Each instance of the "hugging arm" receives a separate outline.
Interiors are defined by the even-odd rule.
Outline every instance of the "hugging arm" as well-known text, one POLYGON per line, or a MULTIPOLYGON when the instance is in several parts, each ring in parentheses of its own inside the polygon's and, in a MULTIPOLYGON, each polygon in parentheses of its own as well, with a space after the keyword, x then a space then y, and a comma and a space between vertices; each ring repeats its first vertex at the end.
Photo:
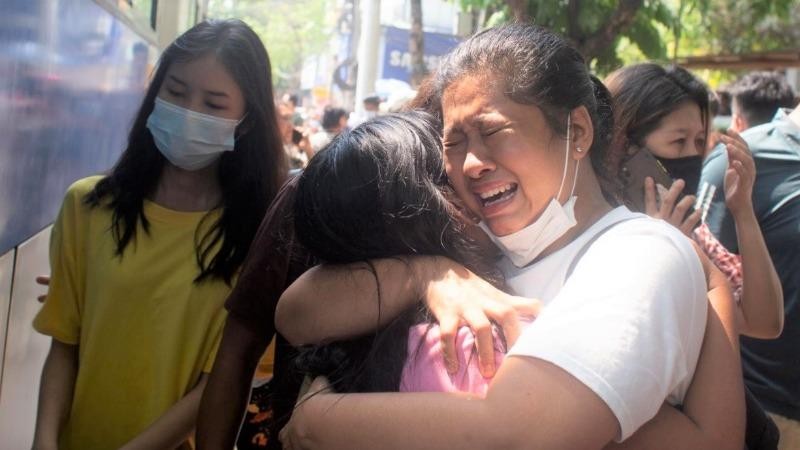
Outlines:
POLYGON ((507 295, 460 265, 444 257, 428 256, 374 260, 369 262, 337 266, 331 265, 318 266, 306 272, 287 289, 280 299, 276 313, 276 328, 294 345, 317 343, 350 338, 367 333, 387 323, 416 302, 426 299, 431 312, 438 318, 443 340, 443 349, 449 370, 454 371, 457 366, 455 339, 459 325, 467 323, 477 335, 478 353, 483 376, 491 376, 494 372, 494 351, 491 319, 500 324, 509 344, 514 342, 520 333, 519 314, 534 316, 539 312, 539 301, 507 295), (320 301, 320 293, 324 294, 324 301, 320 301))
POLYGON ((480 398, 466 394, 423 393, 361 394, 342 395, 330 393, 307 396, 305 401, 301 401, 287 427, 281 434, 282 444, 295 449, 352 449, 383 448, 387 449, 494 448, 522 449, 531 447, 556 449, 599 448, 612 438, 618 427, 611 411, 593 392, 557 367, 542 360, 523 358, 511 358, 502 365, 486 397, 480 398), (358 430, 351 433, 341 433, 342 429, 358 430))

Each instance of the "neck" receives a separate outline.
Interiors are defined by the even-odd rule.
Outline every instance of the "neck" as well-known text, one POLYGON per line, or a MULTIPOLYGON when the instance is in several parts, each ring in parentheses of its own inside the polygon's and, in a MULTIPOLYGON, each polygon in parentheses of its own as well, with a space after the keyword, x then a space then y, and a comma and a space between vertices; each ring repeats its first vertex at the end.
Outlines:
POLYGON ((189 171, 183 170, 167 162, 164 166, 157 186, 152 196, 152 200, 156 203, 172 210, 190 212, 207 211, 219 206, 221 202, 221 190, 219 186, 217 175, 218 161, 205 168, 195 171, 189 171))
POLYGON ((577 224, 566 233, 547 248, 538 259, 548 255, 562 248, 579 236, 602 217, 614 208, 608 203, 603 195, 599 184, 593 170, 582 169, 581 174, 577 182, 574 195, 578 197, 575 206, 575 216, 577 224))

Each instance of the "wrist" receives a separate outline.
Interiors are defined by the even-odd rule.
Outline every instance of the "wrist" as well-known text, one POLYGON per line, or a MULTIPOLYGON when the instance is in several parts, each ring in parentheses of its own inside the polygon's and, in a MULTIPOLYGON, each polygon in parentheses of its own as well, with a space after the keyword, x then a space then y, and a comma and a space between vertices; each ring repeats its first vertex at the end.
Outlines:
POLYGON ((427 301, 430 288, 434 281, 443 277, 446 272, 446 263, 448 259, 443 257, 427 255, 425 256, 416 256, 409 258, 408 263, 411 269, 411 277, 414 284, 413 289, 416 299, 420 299, 427 301))
POLYGON ((727 206, 735 222, 756 221, 754 210, 751 202, 737 207, 727 206))

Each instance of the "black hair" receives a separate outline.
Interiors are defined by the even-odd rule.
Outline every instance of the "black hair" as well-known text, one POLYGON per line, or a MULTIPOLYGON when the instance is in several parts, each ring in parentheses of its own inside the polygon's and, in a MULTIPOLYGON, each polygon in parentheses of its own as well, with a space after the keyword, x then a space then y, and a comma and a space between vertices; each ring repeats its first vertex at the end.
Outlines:
POLYGON ((283 149, 277 127, 273 98, 270 63, 266 50, 257 35, 241 20, 202 21, 177 38, 164 52, 130 130, 127 147, 109 174, 100 181, 84 200, 93 207, 107 207, 113 211, 111 230, 116 243, 116 253, 121 257, 129 243, 136 238, 137 223, 148 233, 149 223, 143 212, 143 202, 156 188, 166 160, 156 147, 146 122, 154 107, 154 101, 172 63, 190 61, 211 54, 220 61, 236 82, 247 102, 245 118, 238 127, 234 151, 221 155, 217 174, 222 195, 222 214, 203 236, 196 232, 196 257, 199 268, 198 281, 211 277, 222 279, 229 283, 242 262, 268 205, 275 195, 286 176, 287 170, 283 149))
POLYGON ((614 72, 606 78, 606 84, 613 97, 613 105, 615 120, 615 125, 612 149, 608 159, 614 173, 619 173, 622 164, 631 147, 643 147, 647 136, 659 127, 662 120, 686 102, 692 102, 698 106, 707 135, 709 126, 709 91, 705 84, 682 67, 671 65, 666 67, 653 63, 642 63, 625 67, 614 72))
POLYGON ((770 122, 779 108, 793 108, 796 103, 795 94, 791 86, 783 75, 777 72, 764 71, 750 72, 734 84, 731 91, 732 100, 741 114, 751 127, 770 122))
POLYGON ((708 116, 711 120, 718 115, 720 110, 720 99, 718 94, 712 90, 708 90, 708 116))
POLYGON ((718 88, 714 91, 719 102, 719 108, 716 115, 723 116, 731 116, 731 88, 729 85, 725 85, 718 88))
POLYGON ((327 131, 331 131, 337 129, 340 123, 342 117, 347 117, 347 112, 343 108, 333 107, 328 106, 324 110, 321 124, 323 129, 327 131))
POLYGON ((366 103, 378 105, 381 103, 381 97, 376 94, 371 94, 363 99, 362 103, 366 103))
MULTIPOLYGON (((495 269, 482 258, 477 245, 470 239, 449 198, 454 195, 446 183, 440 138, 429 115, 421 112, 407 112, 379 116, 339 135, 312 159, 299 180, 294 207, 295 232, 301 244, 315 257, 327 264, 367 263, 370 259, 425 255, 445 256, 463 264, 474 272, 498 284, 501 280, 495 269)), ((406 360, 408 328, 411 324, 430 320, 424 307, 415 306, 373 335, 338 343, 304 348, 296 362, 300 369, 313 375, 327 375, 338 392, 398 391, 403 364, 406 360)))
POLYGON ((593 142, 589 150, 592 166, 607 200, 616 204, 615 187, 616 183, 607 168, 605 159, 612 133, 613 121, 609 94, 602 82, 590 74, 585 61, 579 52, 560 36, 542 27, 528 24, 515 23, 485 30, 460 43, 442 62, 435 75, 431 92, 436 98, 435 102, 441 107, 441 97, 448 86, 467 76, 484 76, 488 82, 499 82, 499 86, 511 100, 520 104, 534 105, 542 111, 551 129, 563 137, 566 133, 567 114, 576 108, 583 105, 590 114, 594 130, 593 142))

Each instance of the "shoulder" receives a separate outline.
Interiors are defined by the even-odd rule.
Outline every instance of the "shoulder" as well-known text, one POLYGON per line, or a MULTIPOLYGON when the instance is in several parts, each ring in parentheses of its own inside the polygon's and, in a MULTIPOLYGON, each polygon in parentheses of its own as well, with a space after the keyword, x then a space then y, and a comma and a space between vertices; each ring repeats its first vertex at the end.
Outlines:
POLYGON ((80 201, 83 197, 94 189, 98 182, 106 177, 102 175, 96 175, 77 180, 68 187, 65 196, 68 199, 76 199, 80 201))
POLYGON ((586 282, 590 277, 595 283, 612 284, 618 286, 636 286, 647 285, 653 288, 659 286, 670 291, 676 290, 693 297, 704 293, 704 278, 702 266, 690 240, 677 229, 664 221, 644 216, 639 216, 616 225, 596 241, 576 265, 574 278, 576 283, 586 282), (673 282, 681 280, 682 287, 672 286, 673 282))
POLYGON ((702 181, 719 186, 720 188, 726 169, 727 171, 728 162, 727 153, 724 145, 718 143, 706 157, 703 163, 701 175, 702 181))
POLYGON ((92 176, 77 180, 69 186, 64 196, 62 207, 62 215, 69 215, 73 212, 77 214, 80 211, 87 212, 90 208, 84 200, 89 193, 94 189, 98 182, 105 177, 101 175, 96 176, 92 176))
POLYGON ((769 138, 777 127, 779 122, 772 121, 749 128, 741 132, 741 136, 748 144, 751 148, 756 147, 764 140, 769 138))
POLYGON ((606 258, 618 258, 625 255, 619 251, 631 251, 636 252, 652 246, 672 248, 679 252, 694 255, 691 243, 679 230, 665 221, 653 218, 641 213, 635 213, 623 208, 618 208, 603 219, 594 228, 594 235, 602 233, 589 248, 587 253, 603 254, 606 258))

